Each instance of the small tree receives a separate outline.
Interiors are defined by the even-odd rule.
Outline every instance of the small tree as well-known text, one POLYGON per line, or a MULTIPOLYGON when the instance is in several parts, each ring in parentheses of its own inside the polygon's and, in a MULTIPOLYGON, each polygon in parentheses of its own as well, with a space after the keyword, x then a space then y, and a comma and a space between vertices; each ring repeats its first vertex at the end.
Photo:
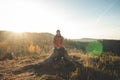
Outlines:
POLYGON ((32 44, 30 44, 29 48, 28 46, 28 50, 30 53, 34 53, 35 51, 35 46, 32 44))
POLYGON ((8 50, 9 47, 7 42, 3 41, 4 42, 0 42, 0 58, 4 57, 9 51, 8 50))

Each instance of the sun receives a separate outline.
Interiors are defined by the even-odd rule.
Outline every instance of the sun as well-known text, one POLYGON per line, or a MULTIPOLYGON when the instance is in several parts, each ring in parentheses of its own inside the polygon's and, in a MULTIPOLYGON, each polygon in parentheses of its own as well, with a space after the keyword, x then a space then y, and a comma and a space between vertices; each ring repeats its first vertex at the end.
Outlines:
POLYGON ((19 28, 17 29, 13 29, 10 31, 17 33, 21 33, 25 32, 25 31, 19 28))
POLYGON ((7 28, 8 31, 11 31, 17 33, 32 32, 39 32, 39 29, 34 27, 29 27, 29 28, 24 26, 20 27, 19 26, 17 27, 7 28))
POLYGON ((20 29, 15 29, 17 30, 13 30, 13 32, 19 33, 23 33, 24 31, 20 29))
POLYGON ((24 28, 23 27, 19 28, 21 27, 12 27, 10 28, 10 27, 5 29, 8 31, 11 31, 17 33, 21 33, 25 32, 24 28))

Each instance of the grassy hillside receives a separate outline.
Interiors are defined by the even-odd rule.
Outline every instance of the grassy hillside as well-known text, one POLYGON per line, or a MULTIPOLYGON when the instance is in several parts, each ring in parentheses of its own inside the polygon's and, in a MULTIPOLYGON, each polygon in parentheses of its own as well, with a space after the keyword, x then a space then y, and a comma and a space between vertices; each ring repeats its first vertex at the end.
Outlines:
MULTIPOLYGON (((67 50, 69 54, 71 61, 74 61, 74 63, 76 66, 75 70, 72 71, 66 74, 65 75, 66 71, 60 74, 56 73, 53 74, 52 71, 50 72, 45 69, 44 68, 44 67, 39 66, 40 61, 41 62, 49 56, 52 51, 53 46, 52 45, 52 40, 54 36, 53 34, 47 33, 27 33, 29 32, 23 33, 18 33, 6 31, 0 31, 0 75, 0 80, 50 80, 48 79, 55 80, 120 80, 120 57, 112 55, 112 53, 107 53, 103 54, 98 57, 94 57, 89 55, 90 54, 84 54, 86 53, 82 51, 85 51, 87 46, 89 42, 84 42, 73 40, 71 40, 65 39, 65 47, 67 50), (2 58, 7 54, 11 53, 12 52, 13 52, 15 57, 11 60, 4 59, 3 61, 1 58, 2 58)), ((64 61, 61 62, 64 64, 64 61)), ((58 70, 53 71, 54 72, 58 70)))
POLYGON ((0 31, 0 57, 4 56, 4 54, 11 53, 11 52, 15 53, 16 56, 24 55, 28 55, 30 53, 42 53, 43 51, 45 52, 50 51, 50 50, 52 47, 52 39, 54 35, 49 33, 30 33, 26 32, 22 33, 18 33, 7 31, 0 31))
MULTIPOLYGON (((52 49, 53 49, 52 40, 54 36, 53 34, 49 33, 31 33, 29 32, 19 33, 7 31, 0 31, 0 58, 1 58, 6 55, 6 54, 11 53, 13 52, 17 58, 17 56, 25 56, 36 54, 47 53, 51 53, 52 49)), ((64 45, 66 49, 67 49, 69 53, 72 52, 82 52, 86 53, 86 49, 89 43, 95 41, 99 41, 96 39, 84 38, 82 39, 65 39, 65 45, 64 45)), ((110 47, 108 44, 108 41, 109 43, 109 44, 114 45, 112 44, 108 40, 105 42, 101 41, 101 44, 102 42, 104 48, 103 50, 107 52, 108 50, 108 52, 112 50, 113 48, 113 46, 110 47), (107 45, 106 43, 107 42, 107 45)), ((119 51, 118 48, 119 48, 119 44, 116 45, 118 46, 114 46, 114 47, 118 54, 119 51)), ((112 42, 116 43, 116 41, 111 42, 114 43, 112 42)), ((115 52, 114 50, 113 54, 115 52)))
MULTIPOLYGON (((19 33, 7 31, 0 31, 0 58, 4 56, 6 54, 13 52, 16 56, 29 55, 34 53, 38 54, 43 53, 50 53, 50 51, 51 51, 53 47, 52 42, 52 38, 53 40, 54 35, 50 33, 28 33, 30 32, 19 33)), ((86 43, 83 43, 71 40, 65 39, 65 46, 67 50, 72 51, 78 51, 85 50, 86 43)))

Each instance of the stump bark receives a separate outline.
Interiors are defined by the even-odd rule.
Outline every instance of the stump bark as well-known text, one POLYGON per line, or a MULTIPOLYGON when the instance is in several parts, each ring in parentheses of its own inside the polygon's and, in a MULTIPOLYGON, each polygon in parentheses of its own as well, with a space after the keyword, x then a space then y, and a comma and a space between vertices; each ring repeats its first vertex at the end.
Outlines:
POLYGON ((75 65, 71 58, 69 57, 67 51, 63 48, 59 49, 54 49, 51 55, 46 59, 42 62, 39 63, 39 65, 41 65, 44 69, 48 71, 58 72, 62 73, 60 72, 64 72, 68 73, 74 70, 75 69, 75 65))

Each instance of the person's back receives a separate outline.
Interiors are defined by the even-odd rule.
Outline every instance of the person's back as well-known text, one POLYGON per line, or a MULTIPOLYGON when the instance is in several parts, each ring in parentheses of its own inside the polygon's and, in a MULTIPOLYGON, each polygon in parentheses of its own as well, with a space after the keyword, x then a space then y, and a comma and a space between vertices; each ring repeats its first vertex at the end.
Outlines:
POLYGON ((58 30, 57 29, 56 34, 53 39, 53 44, 55 49, 59 49, 64 48, 64 39, 62 35, 61 37, 60 30, 58 30))

